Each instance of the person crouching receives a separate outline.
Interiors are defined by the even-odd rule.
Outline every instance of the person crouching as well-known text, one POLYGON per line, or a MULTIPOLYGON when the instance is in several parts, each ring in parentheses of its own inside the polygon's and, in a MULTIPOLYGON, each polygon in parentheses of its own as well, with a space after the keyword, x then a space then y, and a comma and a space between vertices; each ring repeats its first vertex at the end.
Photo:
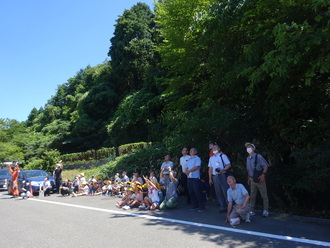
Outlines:
POLYGON ((240 222, 240 220, 245 220, 245 222, 250 222, 250 215, 251 207, 249 203, 250 196, 249 196, 248 192, 245 187, 241 184, 237 184, 236 181, 235 177, 231 176, 227 176, 227 182, 230 187, 227 191, 228 204, 227 211, 226 222, 228 222, 229 221, 232 226, 238 225, 240 222), (234 202, 237 204, 233 205, 233 203, 234 202))

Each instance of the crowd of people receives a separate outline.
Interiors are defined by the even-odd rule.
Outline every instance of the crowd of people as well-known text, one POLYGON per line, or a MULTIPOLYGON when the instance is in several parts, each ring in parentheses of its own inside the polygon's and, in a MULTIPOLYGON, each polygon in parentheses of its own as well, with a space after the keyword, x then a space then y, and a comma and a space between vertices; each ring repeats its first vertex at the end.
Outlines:
MULTIPOLYGON (((191 210, 195 210, 199 212, 204 212, 206 199, 205 189, 205 185, 213 186, 219 206, 219 213, 227 213, 225 221, 234 226, 238 224, 242 221, 251 222, 251 216, 255 215, 256 196, 259 191, 263 200, 263 209, 262 216, 268 217, 269 213, 269 205, 265 178, 269 165, 262 155, 255 152, 256 146, 249 142, 245 143, 246 150, 248 154, 246 161, 247 179, 247 183, 250 187, 250 195, 242 183, 237 183, 235 177, 230 174, 231 163, 227 155, 222 152, 219 145, 214 142, 210 142, 209 147, 210 151, 208 165, 208 182, 201 181, 201 161, 196 148, 189 149, 185 146, 182 150, 182 156, 180 159, 181 174, 180 181, 183 191, 182 193, 186 195, 187 204, 191 204, 191 210)), ((134 172, 131 180, 127 175, 125 171, 120 175, 118 172, 112 180, 104 180, 100 177, 91 176, 88 180, 85 177, 84 173, 80 173, 73 181, 65 180, 62 182, 62 172, 63 168, 62 161, 57 164, 53 174, 56 185, 56 193, 66 196, 78 197, 89 195, 101 195, 117 197, 118 199, 116 206, 125 210, 133 208, 138 208, 141 210, 161 210, 175 208, 178 204, 178 189, 179 181, 174 170, 174 165, 171 159, 170 155, 166 155, 160 169, 160 174, 158 178, 153 171, 147 176, 140 176, 138 172, 134 172)), ((40 191, 44 196, 49 195, 51 187, 47 177, 40 187, 40 191)), ((22 197, 30 197, 30 186, 27 182, 23 188, 22 197)), ((9 168, 13 178, 17 176, 17 167, 9 168)), ((13 187, 17 185, 13 179, 13 187)), ((16 194, 17 188, 12 190, 16 194)))

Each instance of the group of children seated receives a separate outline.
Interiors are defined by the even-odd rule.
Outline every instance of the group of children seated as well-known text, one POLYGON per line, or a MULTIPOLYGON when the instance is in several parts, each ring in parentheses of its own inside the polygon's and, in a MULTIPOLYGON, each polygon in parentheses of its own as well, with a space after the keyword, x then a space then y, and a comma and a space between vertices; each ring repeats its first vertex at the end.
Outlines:
POLYGON ((143 179, 135 172, 131 181, 127 176, 125 171, 122 176, 124 177, 120 178, 118 172, 113 180, 107 180, 103 181, 100 176, 95 179, 93 175, 87 182, 83 172, 72 181, 65 180, 60 187, 60 192, 62 196, 71 195, 72 197, 76 197, 88 195, 104 195, 117 197, 122 199, 115 204, 119 208, 125 209, 136 208, 148 210, 153 210, 158 209, 163 210, 169 208, 173 208, 177 206, 178 192, 177 194, 178 180, 176 177, 176 173, 169 168, 169 174, 164 174, 164 169, 161 170, 159 183, 153 172, 150 173, 149 177, 143 176, 143 179))
POLYGON ((177 200, 178 196, 177 192, 178 180, 176 177, 176 173, 170 170, 170 173, 167 175, 163 174, 163 168, 160 177, 160 181, 159 183, 152 172, 149 177, 143 177, 146 184, 141 184, 140 180, 138 180, 135 176, 131 182, 126 182, 125 187, 123 194, 123 198, 118 202, 116 204, 117 207, 127 210, 133 208, 138 208, 142 210, 153 210, 158 209, 163 210, 169 208, 173 208, 177 206, 177 200))

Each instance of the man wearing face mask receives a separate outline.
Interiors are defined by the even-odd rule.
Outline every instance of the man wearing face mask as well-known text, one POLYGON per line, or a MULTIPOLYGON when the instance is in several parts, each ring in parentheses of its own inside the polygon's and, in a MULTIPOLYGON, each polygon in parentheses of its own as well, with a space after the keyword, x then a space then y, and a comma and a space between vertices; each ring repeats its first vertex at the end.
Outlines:
MULTIPOLYGON (((268 198, 267 191, 265 176, 267 172, 269 165, 265 159, 259 154, 255 153, 256 146, 254 144, 247 142, 245 146, 249 155, 246 161, 246 167, 248 174, 248 180, 247 182, 250 187, 250 203, 253 210, 255 208, 256 198, 258 189, 263 200, 263 210, 262 217, 269 217, 269 202, 268 198)), ((255 214, 253 211, 249 214, 253 215, 255 214)))
POLYGON ((231 164, 227 156, 221 152, 220 148, 218 145, 214 145, 212 149, 214 155, 210 157, 208 166, 209 168, 208 172, 209 174, 209 184, 212 185, 213 183, 216 194, 216 196, 219 202, 220 206, 220 213, 222 212, 226 212, 227 208, 227 191, 229 188, 229 186, 226 179, 226 175, 227 171, 231 168, 231 164))

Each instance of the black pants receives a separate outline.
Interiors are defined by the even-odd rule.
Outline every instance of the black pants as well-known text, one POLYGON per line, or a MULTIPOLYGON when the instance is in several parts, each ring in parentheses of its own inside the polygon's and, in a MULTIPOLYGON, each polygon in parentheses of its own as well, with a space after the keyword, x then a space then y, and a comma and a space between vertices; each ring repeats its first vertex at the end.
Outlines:
POLYGON ((188 196, 187 197, 186 203, 187 202, 189 205, 191 202, 190 195, 188 189, 187 179, 187 175, 184 173, 182 173, 181 176, 180 183, 183 189, 182 195, 188 196))
POLYGON ((188 183, 188 188, 191 199, 192 204, 192 208, 198 208, 202 210, 205 208, 205 198, 202 192, 202 184, 199 178, 189 178, 187 179, 188 183))
POLYGON ((61 193, 63 196, 66 195, 70 195, 70 191, 67 189, 61 189, 61 193))
POLYGON ((60 187, 62 183, 62 178, 56 178, 55 180, 56 188, 56 192, 58 195, 60 187))
MULTIPOLYGON (((48 196, 46 195, 50 196, 50 194, 51 188, 47 188, 44 192, 44 196, 48 196)), ((42 189, 43 191, 43 188, 42 189)))

